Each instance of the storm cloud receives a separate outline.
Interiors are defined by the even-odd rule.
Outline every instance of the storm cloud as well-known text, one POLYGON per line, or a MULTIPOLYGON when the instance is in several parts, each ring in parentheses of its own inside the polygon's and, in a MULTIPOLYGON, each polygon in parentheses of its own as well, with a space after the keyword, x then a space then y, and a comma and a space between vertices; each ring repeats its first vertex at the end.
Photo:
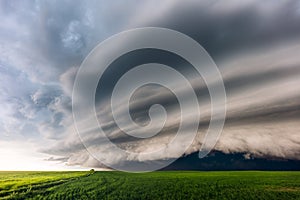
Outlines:
MULTIPOLYGON (((0 29, 0 139, 6 142, 18 142, 30 143, 35 146, 35 151, 42 153, 48 161, 64 161, 68 165, 80 165, 86 167, 105 167, 89 154, 77 135, 72 115, 71 101, 73 85, 78 68, 85 57, 97 44, 113 34, 132 28, 150 26, 164 27, 179 31, 193 38, 206 49, 216 63, 224 80, 227 96, 227 114, 225 127, 214 149, 226 153, 243 153, 256 157, 300 160, 300 128, 299 124, 300 110, 300 4, 297 0, 279 1, 198 1, 145 1, 147 2, 131 1, 127 2, 115 1, 110 3, 105 1, 84 3, 79 1, 24 2, 2 1, 0 5, 1 24, 0 29)), ((157 136, 146 139, 137 139, 129 136, 120 130, 114 121, 110 107, 110 97, 114 84, 123 73, 140 64, 151 62, 162 63, 173 67, 189 78, 192 86, 196 92, 200 104, 201 118, 197 137, 185 154, 189 154, 199 151, 211 116, 210 97, 205 83, 185 60, 167 52, 148 49, 135 51, 118 58, 105 73, 102 83, 104 87, 99 86, 96 95, 96 105, 97 115, 102 127, 113 142, 124 149, 136 152, 152 151, 168 144, 176 133, 180 119, 178 103, 174 95, 165 88, 152 85, 145 86, 135 93, 131 100, 130 109, 133 120, 142 125, 149 122, 148 110, 151 105, 158 103, 164 105, 168 114, 166 125, 157 136)), ((178 152, 174 151, 170 154, 153 157, 123 157, 119 155, 110 155, 111 163, 127 162, 145 162, 179 157, 178 152)), ((96 152, 109 155, 110 151, 97 134, 97 127, 91 127, 86 133, 89 137, 88 145, 96 152)), ((122 106, 117 110, 121 113, 130 108, 122 106)), ((178 91, 185 94, 185 88, 178 86, 178 91)), ((80 123, 89 123, 89 115, 80 123)), ((82 83, 83 92, 90 86, 82 83)), ((213 83, 215 77, 210 77, 213 83)))

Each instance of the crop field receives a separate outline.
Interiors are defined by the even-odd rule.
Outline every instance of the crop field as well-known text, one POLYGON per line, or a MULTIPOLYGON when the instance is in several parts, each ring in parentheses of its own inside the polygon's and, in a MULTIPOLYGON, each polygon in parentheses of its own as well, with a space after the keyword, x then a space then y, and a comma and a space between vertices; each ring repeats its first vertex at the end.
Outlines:
POLYGON ((0 198, 5 199, 281 199, 300 199, 300 172, 271 172, 249 171, 214 172, 176 171, 162 172, 140 173, 130 173, 110 171, 104 172, 94 172, 0 172, 0 198))

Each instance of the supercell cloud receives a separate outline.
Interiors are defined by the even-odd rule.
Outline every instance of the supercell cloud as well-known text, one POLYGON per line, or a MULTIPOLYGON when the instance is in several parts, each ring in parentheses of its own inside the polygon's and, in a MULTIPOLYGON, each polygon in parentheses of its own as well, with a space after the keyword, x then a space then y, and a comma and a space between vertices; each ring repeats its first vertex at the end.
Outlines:
MULTIPOLYGON (((45 162, 64 162, 69 166, 78 165, 84 167, 105 167, 86 152, 75 130, 72 113, 71 99, 74 80, 81 62, 96 45, 108 37, 121 31, 136 27, 155 26, 177 30, 195 39, 207 50, 216 63, 222 75, 227 93, 227 115, 224 130, 214 149, 226 153, 244 153, 249 156, 270 159, 283 159, 300 160, 300 128, 299 124, 300 110, 300 4, 298 0, 276 1, 233 1, 167 1, 163 3, 154 1, 136 1, 122 2, 92 1, 85 3, 78 1, 0 1, 0 149, 18 145, 32 146, 32 155, 41 154, 45 162)), ((166 107, 168 114, 168 119, 164 128, 158 135, 149 139, 135 139, 123 133, 117 126, 112 117, 109 96, 114 84, 125 69, 130 69, 136 65, 148 62, 157 62, 172 66, 187 76, 198 95, 201 112, 198 135, 186 154, 198 152, 209 124, 210 114, 210 103, 208 91, 203 80, 197 76, 186 61, 168 53, 147 49, 132 52, 117 59, 106 73, 106 77, 103 81, 105 87, 97 89, 96 98, 97 115, 102 126, 112 141, 124 149, 139 152, 150 151, 168 144, 176 132, 179 123, 178 104, 173 94, 165 88, 152 85, 146 86, 135 93, 130 104, 131 117, 139 124, 146 124, 149 119, 147 112, 150 106, 155 103, 160 103, 166 107)), ((178 157, 178 152, 174 151, 169 154, 152 157, 122 157, 118 155, 110 155, 112 164, 126 161, 144 162, 178 157)), ((101 154, 111 154, 106 144, 97 136, 96 127, 90 127, 88 134, 90 138, 89 146, 101 154)), ((121 106, 117 109, 122 113, 128 108, 121 106)), ((88 83, 82 83, 83 93, 85 88, 89 87, 88 83)), ((179 92, 185 93, 185 88, 178 86, 179 92)), ((81 123, 89 123, 88 115, 81 123)))

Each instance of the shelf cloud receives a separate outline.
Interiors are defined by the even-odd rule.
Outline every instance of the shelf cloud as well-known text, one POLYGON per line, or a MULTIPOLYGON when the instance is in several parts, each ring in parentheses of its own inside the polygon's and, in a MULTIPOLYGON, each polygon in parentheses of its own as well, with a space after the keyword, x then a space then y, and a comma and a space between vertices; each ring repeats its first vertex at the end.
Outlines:
MULTIPOLYGON (((225 127, 214 149, 224 153, 244 153, 258 158, 275 159, 300 160, 300 128, 299 124, 300 114, 300 25, 300 4, 298 0, 276 1, 260 1, 256 0, 236 1, 166 1, 157 9, 157 1, 131 1, 127 2, 119 1, 110 2, 98 1, 83 2, 82 1, 47 1, 23 2, 1 1, 0 9, 0 140, 13 144, 31 144, 35 152, 44 155, 44 162, 64 162, 69 166, 97 167, 106 168, 103 164, 96 160, 88 153, 76 132, 72 114, 72 90, 77 71, 82 61, 97 44, 112 35, 124 30, 138 27, 155 26, 177 30, 193 38, 203 46, 215 61, 223 78, 227 96, 227 113, 225 127)), ((180 119, 180 108, 175 96, 166 88, 155 85, 144 86, 134 93, 130 103, 130 110, 133 120, 141 126, 149 122, 148 110, 151 105, 159 103, 166 108, 168 116, 165 126, 158 135, 145 139, 139 139, 126 135, 116 124, 111 113, 110 96, 114 85, 123 72, 146 62, 159 62, 173 67, 188 77, 197 95, 201 112, 198 134, 190 148, 186 151, 186 155, 199 151, 211 117, 210 98, 205 82, 195 72, 187 61, 175 55, 162 51, 148 49, 134 51, 120 57, 111 66, 102 82, 105 87, 98 86, 96 96, 96 106, 97 116, 110 140, 123 149, 136 152, 149 152, 168 145, 176 133, 180 119)), ((177 151, 153 157, 123 157, 119 155, 111 155, 107 145, 97 133, 97 127, 92 127, 85 133, 89 139, 86 145, 100 154, 110 155, 110 163, 156 161, 179 157, 177 151)), ((174 82, 180 93, 184 94, 187 90, 174 82)), ((118 108, 118 112, 123 113, 128 109, 125 105, 118 108)), ((82 93, 84 97, 84 88, 90 87, 88 83, 82 83, 82 93)), ((89 115, 79 123, 89 123, 89 115)), ((215 77, 210 77, 213 84, 215 77)))

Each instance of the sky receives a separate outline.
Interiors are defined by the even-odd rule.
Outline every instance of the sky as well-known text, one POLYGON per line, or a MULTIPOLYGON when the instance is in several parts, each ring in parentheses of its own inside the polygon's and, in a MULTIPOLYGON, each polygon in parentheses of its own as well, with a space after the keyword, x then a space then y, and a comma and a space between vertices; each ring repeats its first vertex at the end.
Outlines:
MULTIPOLYGON (((89 154, 80 140, 75 129, 72 112, 72 91, 76 74, 83 60, 98 43, 119 32, 140 27, 162 27, 179 31, 189 36, 202 45, 214 60, 223 78, 227 97, 227 113, 225 126, 214 149, 226 154, 241 153, 254 158, 300 160, 300 56, 300 2, 296 0, 281 1, 277 0, 247 0, 243 1, 233 0, 228 1, 214 0, 201 1, 191 0, 184 1, 174 0, 159 1, 155 0, 101 1, 10 1, 2 0, 0 6, 0 170, 73 170, 106 167, 89 154)), ((178 127, 178 103, 172 93, 164 88, 153 85, 146 86, 135 92, 130 105, 131 113, 135 121, 141 124, 149 122, 147 111, 150 105, 158 102, 165 106, 168 114, 166 126, 157 136, 147 139, 133 139, 122 132, 113 120, 108 98, 114 84, 121 73, 147 61, 163 63, 174 67, 188 77, 198 96, 202 119, 199 123, 198 135, 185 154, 188 155, 199 151, 210 119, 210 106, 209 95, 202 79, 197 76, 186 61, 166 52, 148 49, 132 52, 117 59, 106 73, 106 77, 103 81, 104 87, 97 87, 96 104, 97 115, 102 127, 116 144, 125 149, 137 152, 151 151, 167 144, 173 137, 178 127)), ((175 150, 168 154, 162 154, 151 157, 128 157, 120 155, 111 155, 108 163, 119 164, 124 162, 145 162, 176 158, 179 153, 175 150)), ((101 154, 109 154, 110 150, 91 126, 91 131, 85 134, 90 142, 88 147, 101 154)), ((120 113, 129 108, 120 105, 120 113)), ((88 123, 89 115, 80 123, 88 123)), ((178 86, 178 90, 183 93, 186 89, 178 86)), ((82 89, 91 87, 84 83, 82 89)))

